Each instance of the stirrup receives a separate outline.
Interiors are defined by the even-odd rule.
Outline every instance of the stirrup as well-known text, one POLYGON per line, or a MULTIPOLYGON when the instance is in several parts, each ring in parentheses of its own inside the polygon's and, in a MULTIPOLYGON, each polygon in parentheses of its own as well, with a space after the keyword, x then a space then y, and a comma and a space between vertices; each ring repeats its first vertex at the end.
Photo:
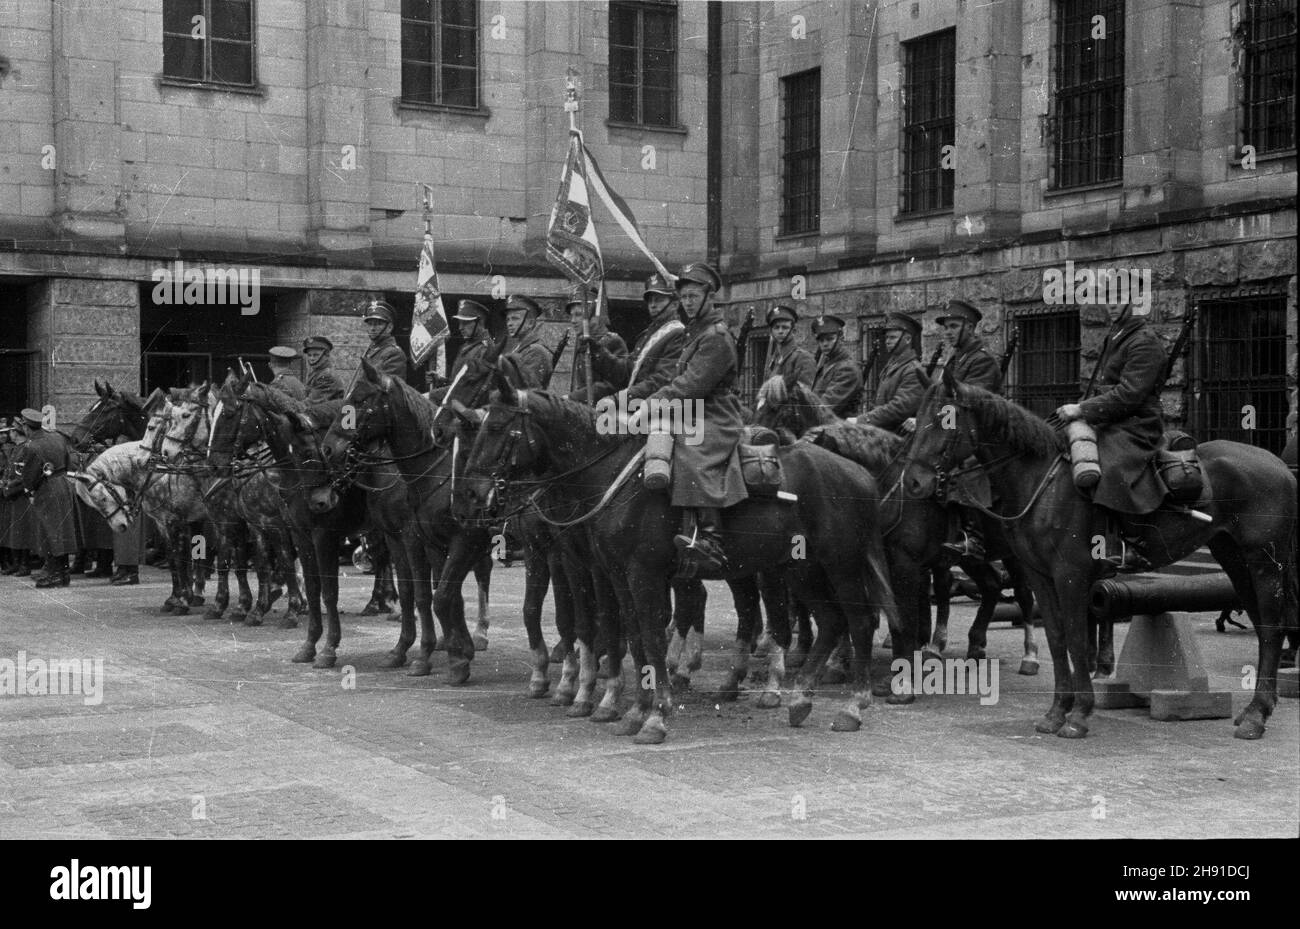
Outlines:
POLYGON ((1118 572, 1127 573, 1139 573, 1152 570, 1152 564, 1138 549, 1136 545, 1128 541, 1121 535, 1118 540, 1120 544, 1120 554, 1116 556, 1108 556, 1103 560, 1115 568, 1118 572))
POLYGON ((984 561, 986 556, 985 549, 975 537, 965 530, 962 530, 962 540, 958 542, 947 542, 942 545, 942 549, 947 553, 957 558, 970 558, 980 561, 984 561))
POLYGON ((677 576, 684 579, 693 578, 702 569, 709 572, 724 573, 728 570, 727 560, 721 546, 708 537, 700 538, 698 522, 691 536, 679 534, 674 537, 674 543, 681 554, 677 576))

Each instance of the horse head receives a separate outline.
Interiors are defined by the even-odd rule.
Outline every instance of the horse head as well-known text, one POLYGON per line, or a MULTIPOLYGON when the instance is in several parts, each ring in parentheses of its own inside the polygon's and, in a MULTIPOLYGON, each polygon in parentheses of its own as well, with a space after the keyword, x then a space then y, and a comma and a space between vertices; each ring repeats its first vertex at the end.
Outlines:
POLYGON ((926 390, 917 413, 914 433, 904 469, 903 488, 907 496, 917 499, 930 498, 941 485, 944 475, 972 455, 976 449, 976 438, 971 415, 963 406, 962 395, 965 389, 951 368, 946 366, 940 379, 926 390))
POLYGON ((452 514, 465 525, 477 526, 491 524, 500 514, 509 481, 522 473, 536 472, 546 467, 545 444, 528 408, 528 392, 516 389, 503 372, 496 368, 497 392, 476 430, 473 442, 453 491, 452 514))

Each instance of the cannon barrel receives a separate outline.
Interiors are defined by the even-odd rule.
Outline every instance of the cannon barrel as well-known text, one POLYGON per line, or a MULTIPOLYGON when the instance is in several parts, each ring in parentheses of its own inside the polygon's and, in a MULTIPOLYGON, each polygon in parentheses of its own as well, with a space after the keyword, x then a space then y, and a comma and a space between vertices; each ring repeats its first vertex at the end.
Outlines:
POLYGON ((1092 585, 1091 606, 1094 613, 1111 619, 1136 615, 1156 615, 1167 612, 1209 612, 1244 608, 1226 573, 1210 573, 1198 575, 1183 576, 1148 574, 1102 580, 1092 585))

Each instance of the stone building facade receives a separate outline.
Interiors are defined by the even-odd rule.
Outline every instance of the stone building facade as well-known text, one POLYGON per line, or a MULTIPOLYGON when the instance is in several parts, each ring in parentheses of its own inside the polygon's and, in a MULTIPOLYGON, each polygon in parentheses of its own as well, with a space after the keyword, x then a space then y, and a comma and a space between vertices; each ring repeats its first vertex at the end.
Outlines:
MULTIPOLYGON (((1010 331, 1042 337, 1049 314, 1058 340, 1072 337, 1083 362, 1057 380, 1055 399, 1025 376, 1042 378, 1045 359, 1022 356, 1009 367, 1010 394, 1045 407, 1076 394, 1095 364, 1107 326, 1105 306, 1047 306, 1043 274, 1066 268, 1150 270, 1154 294, 1150 319, 1167 344, 1173 341, 1190 306, 1200 307, 1189 372, 1178 363, 1162 397, 1169 420, 1250 441, 1249 435, 1226 426, 1258 392, 1262 371, 1246 372, 1254 386, 1214 382, 1215 351, 1204 341, 1230 337, 1229 358, 1269 341, 1269 355, 1242 363, 1269 372, 1267 443, 1279 447, 1286 411, 1295 409, 1296 304, 1294 96, 1289 109, 1290 148, 1243 159, 1243 109, 1247 70, 1244 20, 1260 5, 1216 0, 1191 5, 1173 0, 1094 1, 1087 14, 1109 13, 1109 37, 1122 45, 1122 164, 1108 182, 1065 186, 1054 176, 1054 133, 1060 129, 1058 19, 1080 5, 1061 0, 934 3, 884 0, 872 3, 743 2, 723 4, 723 139, 721 265, 733 321, 754 307, 757 317, 802 281, 806 314, 832 313, 849 321, 848 337, 866 344, 887 311, 904 311, 924 320, 925 359, 941 341, 934 319, 947 299, 962 296, 983 310, 980 332, 996 354, 1004 350, 1010 331), (929 210, 904 210, 906 93, 919 91, 906 63, 926 39, 947 34, 953 69, 951 207, 929 210), (805 234, 782 234, 783 172, 792 166, 782 145, 792 77, 815 73, 820 80, 819 224, 805 234)), ((750 359, 759 364, 766 334, 758 328, 750 359)), ((1295 3, 1289 9, 1289 43, 1295 42, 1295 3)))
MULTIPOLYGON (((0 412, 46 402, 77 415, 93 397, 94 377, 126 387, 211 369, 219 377, 234 357, 256 358, 275 342, 295 343, 312 331, 335 341, 337 367, 351 371, 366 339, 355 310, 369 296, 388 295, 408 322, 423 224, 419 185, 430 184, 440 283, 448 300, 518 291, 559 301, 566 284, 545 259, 545 232, 568 142, 564 75, 575 71, 584 136, 611 186, 628 202, 648 240, 666 262, 677 265, 701 256, 706 248, 705 5, 682 4, 675 19, 676 121, 663 127, 609 120, 609 8, 607 3, 407 2, 400 0, 254 0, 250 3, 252 78, 247 87, 178 80, 167 72, 168 34, 190 30, 191 6, 213 13, 213 40, 221 11, 209 3, 142 0, 55 4, 21 1, 0 8, 0 51, 10 68, 0 79, 0 300, 0 412), (473 23, 467 56, 477 71, 477 100, 470 106, 403 101, 403 15, 443 17, 442 36, 458 18, 473 23), (178 259, 199 270, 215 267, 260 273, 261 321, 230 307, 153 306, 150 276, 178 259)), ((648 264, 627 238, 605 223, 601 242, 615 311, 635 316, 648 264)))

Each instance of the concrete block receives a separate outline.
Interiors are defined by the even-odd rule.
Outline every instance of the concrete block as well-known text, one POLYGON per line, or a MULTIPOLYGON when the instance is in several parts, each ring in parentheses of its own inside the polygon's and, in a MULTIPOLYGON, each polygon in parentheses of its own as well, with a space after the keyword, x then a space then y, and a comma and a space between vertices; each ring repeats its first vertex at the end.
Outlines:
POLYGON ((1293 668, 1279 670, 1278 677, 1278 690, 1279 696, 1293 699, 1300 698, 1300 669, 1293 668))
POLYGON ((1150 714, 1152 718, 1160 721, 1231 718, 1232 714, 1232 694, 1227 691, 1189 691, 1153 690, 1150 695, 1150 714))

